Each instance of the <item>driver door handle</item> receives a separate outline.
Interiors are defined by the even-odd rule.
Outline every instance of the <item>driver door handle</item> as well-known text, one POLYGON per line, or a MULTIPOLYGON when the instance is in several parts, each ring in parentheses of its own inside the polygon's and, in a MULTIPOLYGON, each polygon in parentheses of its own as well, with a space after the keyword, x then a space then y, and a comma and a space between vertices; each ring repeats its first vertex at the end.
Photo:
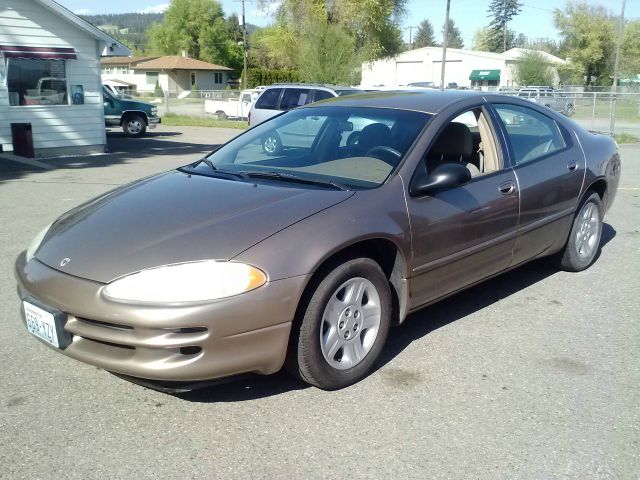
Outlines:
POLYGON ((509 195, 513 194, 516 190, 516 186, 514 182, 512 181, 508 181, 499 185, 499 190, 502 195, 509 195))

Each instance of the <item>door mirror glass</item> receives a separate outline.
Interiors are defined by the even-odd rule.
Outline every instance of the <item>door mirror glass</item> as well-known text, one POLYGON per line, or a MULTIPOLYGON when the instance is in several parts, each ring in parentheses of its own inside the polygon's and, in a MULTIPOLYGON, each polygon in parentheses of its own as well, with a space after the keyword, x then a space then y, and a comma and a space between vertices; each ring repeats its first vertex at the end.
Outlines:
POLYGON ((440 190, 444 190, 454 188, 464 184, 471 180, 471 172, 464 165, 456 163, 446 163, 438 166, 428 174, 417 178, 411 186, 410 193, 415 196, 420 196, 430 194, 440 190))

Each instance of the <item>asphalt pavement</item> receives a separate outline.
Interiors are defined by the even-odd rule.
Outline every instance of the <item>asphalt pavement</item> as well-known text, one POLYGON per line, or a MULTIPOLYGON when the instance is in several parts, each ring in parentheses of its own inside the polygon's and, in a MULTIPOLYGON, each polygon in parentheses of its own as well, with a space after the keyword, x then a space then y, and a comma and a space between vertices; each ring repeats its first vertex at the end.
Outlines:
POLYGON ((186 394, 170 395, 131 384, 109 373, 58 354, 32 338, 21 323, 12 270, 14 259, 42 227, 71 207, 127 181, 188 163, 239 131, 162 126, 143 139, 127 139, 116 132, 108 136, 112 154, 25 163, 0 160, 0 479, 19 479, 366 478, 464 479, 639 479, 640 465, 640 196, 640 144, 622 147, 623 174, 616 202, 606 218, 601 255, 589 270, 576 274, 555 271, 545 260, 531 263, 412 315, 403 326, 394 329, 376 370, 362 382, 341 391, 326 392, 300 384, 282 373, 269 377, 255 377, 186 394))

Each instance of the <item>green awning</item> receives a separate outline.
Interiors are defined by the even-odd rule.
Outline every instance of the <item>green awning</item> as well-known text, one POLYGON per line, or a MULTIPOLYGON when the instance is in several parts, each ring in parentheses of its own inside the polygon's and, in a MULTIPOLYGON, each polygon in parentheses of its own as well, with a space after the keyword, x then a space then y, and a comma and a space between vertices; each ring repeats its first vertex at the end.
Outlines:
POLYGON ((485 80, 490 81, 500 81, 500 70, 498 69, 496 70, 472 70, 469 79, 473 81, 474 80, 481 81, 485 80))

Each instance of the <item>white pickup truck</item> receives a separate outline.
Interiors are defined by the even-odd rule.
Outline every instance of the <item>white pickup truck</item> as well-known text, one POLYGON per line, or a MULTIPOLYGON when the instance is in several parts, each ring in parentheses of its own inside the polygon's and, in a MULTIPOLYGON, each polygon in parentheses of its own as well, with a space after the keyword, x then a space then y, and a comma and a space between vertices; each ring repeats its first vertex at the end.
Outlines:
MULTIPOLYGON (((260 93, 260 89, 249 89, 241 91, 239 96, 233 94, 227 98, 211 99, 205 100, 205 113, 215 115, 220 119, 234 118, 247 119, 251 104, 256 100, 260 93)), ((219 92, 223 94, 228 92, 219 92)))

